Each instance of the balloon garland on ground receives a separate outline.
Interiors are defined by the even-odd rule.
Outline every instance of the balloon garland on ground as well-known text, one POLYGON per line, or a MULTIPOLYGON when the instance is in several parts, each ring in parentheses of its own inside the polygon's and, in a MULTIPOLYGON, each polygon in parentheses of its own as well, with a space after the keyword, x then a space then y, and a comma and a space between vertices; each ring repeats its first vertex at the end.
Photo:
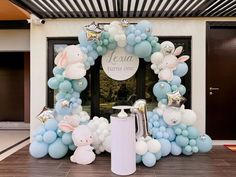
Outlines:
POLYGON ((176 48, 172 42, 166 41, 160 44, 157 37, 155 37, 151 34, 152 28, 152 24, 145 20, 141 21, 135 25, 131 25, 124 19, 120 21, 115 21, 103 27, 93 22, 85 27, 79 34, 79 45, 71 45, 66 48, 56 56, 55 61, 56 66, 53 70, 53 77, 48 80, 48 86, 57 91, 55 108, 52 110, 46 108, 36 117, 43 123, 33 134, 34 139, 30 146, 29 150, 31 155, 36 158, 41 158, 47 155, 55 159, 62 158, 66 155, 69 150, 75 151, 71 159, 72 162, 80 164, 87 164, 92 163, 95 159, 95 155, 92 150, 94 149, 97 155, 104 151, 111 152, 110 144, 111 140, 110 125, 106 118, 95 117, 91 120, 87 112, 83 111, 81 104, 80 93, 85 90, 88 84, 85 76, 90 67, 95 64, 95 60, 100 56, 105 55, 107 51, 120 47, 125 48, 127 52, 142 58, 147 62, 151 62, 151 68, 160 80, 153 86, 153 92, 158 102, 158 106, 152 111, 146 112, 146 108, 137 110, 143 120, 147 118, 146 126, 141 127, 142 131, 141 136, 137 137, 136 148, 136 163, 142 162, 145 166, 150 167, 154 166, 158 160, 170 154, 177 156, 181 154, 188 155, 199 152, 207 152, 211 150, 212 146, 212 139, 207 135, 200 135, 198 130, 193 125, 197 118, 196 113, 189 109, 185 109, 184 104, 186 100, 183 96, 186 91, 185 86, 181 84, 181 78, 188 72, 188 65, 184 62, 189 59, 189 56, 181 55, 183 48, 182 46, 176 48))

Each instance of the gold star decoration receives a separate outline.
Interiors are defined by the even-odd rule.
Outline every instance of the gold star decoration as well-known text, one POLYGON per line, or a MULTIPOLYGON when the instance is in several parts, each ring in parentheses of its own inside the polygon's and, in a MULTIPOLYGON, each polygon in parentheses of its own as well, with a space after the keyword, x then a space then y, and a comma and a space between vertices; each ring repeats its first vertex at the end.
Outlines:
POLYGON ((37 115, 37 119, 38 119, 42 122, 40 123, 44 123, 49 119, 53 119, 54 117, 53 111, 46 107, 44 107, 41 112, 37 115))
POLYGON ((168 93, 167 92, 168 100, 168 106, 178 107, 182 107, 181 106, 186 100, 186 98, 185 98, 181 95, 179 91, 174 91, 176 92, 168 93))
POLYGON ((94 22, 91 23, 91 24, 84 26, 84 29, 86 33, 87 39, 88 41, 97 40, 101 37, 101 33, 103 30, 104 29, 100 28, 100 26, 94 22))
POLYGON ((129 21, 128 23, 127 19, 122 19, 121 22, 120 22, 122 27, 128 27, 129 25, 129 21))

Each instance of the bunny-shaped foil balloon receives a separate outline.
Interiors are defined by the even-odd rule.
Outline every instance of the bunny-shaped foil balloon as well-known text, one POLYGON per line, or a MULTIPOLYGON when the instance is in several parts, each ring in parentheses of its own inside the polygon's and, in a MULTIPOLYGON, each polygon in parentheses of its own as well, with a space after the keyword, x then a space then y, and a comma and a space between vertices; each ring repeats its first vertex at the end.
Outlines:
POLYGON ((175 49, 174 45, 173 43, 169 41, 164 41, 166 42, 161 43, 161 50, 160 52, 156 52, 151 55, 151 60, 152 64, 151 67, 154 71, 155 74, 158 74, 159 79, 162 80, 171 81, 173 78, 173 72, 176 68, 178 64, 178 63, 187 61, 189 58, 189 56, 185 55, 182 56, 177 58, 181 53, 184 47, 180 46, 175 49))
POLYGON ((72 139, 77 148, 74 153, 71 157, 70 160, 75 163, 85 165, 92 163, 95 159, 95 155, 93 151, 93 147, 89 145, 93 142, 93 139, 92 134, 90 128, 86 125, 79 125, 79 121, 77 117, 78 116, 72 115, 70 116, 65 116, 63 120, 58 125, 61 130, 65 132, 72 132, 72 139))
POLYGON ((64 71, 64 76, 70 79, 80 79, 86 75, 86 71, 84 63, 87 57, 86 54, 83 53, 78 46, 74 45, 69 45, 71 46, 68 46, 61 52, 57 55, 55 59, 55 63, 58 67, 66 69, 64 71))

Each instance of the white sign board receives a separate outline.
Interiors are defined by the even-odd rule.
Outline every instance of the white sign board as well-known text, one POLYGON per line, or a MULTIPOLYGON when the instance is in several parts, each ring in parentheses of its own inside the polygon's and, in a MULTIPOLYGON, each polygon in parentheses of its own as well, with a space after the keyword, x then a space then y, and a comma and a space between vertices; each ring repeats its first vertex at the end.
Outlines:
POLYGON ((105 73, 111 78, 119 81, 126 80, 133 76, 136 72, 138 68, 139 64, 139 58, 136 56, 132 54, 127 53, 124 48, 117 47, 115 50, 106 52, 106 55, 102 56, 102 66, 105 73))

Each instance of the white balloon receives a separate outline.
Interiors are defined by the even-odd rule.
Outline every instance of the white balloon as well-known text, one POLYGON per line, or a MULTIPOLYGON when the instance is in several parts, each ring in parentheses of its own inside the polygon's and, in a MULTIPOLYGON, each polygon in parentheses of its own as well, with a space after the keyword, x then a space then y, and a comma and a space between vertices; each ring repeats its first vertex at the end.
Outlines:
POLYGON ((147 142, 148 150, 149 152, 156 153, 160 151, 161 147, 161 145, 158 140, 152 139, 147 142))
POLYGON ((72 114, 80 114, 80 113, 82 110, 82 106, 81 105, 77 106, 74 110, 73 108, 72 114))
POLYGON ((161 80, 171 81, 173 78, 173 71, 169 69, 166 68, 166 69, 161 70, 158 75, 158 78, 161 80))
POLYGON ((186 109, 182 111, 182 121, 181 122, 187 125, 192 125, 196 122, 197 118, 197 116, 195 112, 189 109, 186 109))
POLYGON ((148 147, 146 142, 142 141, 137 141, 136 144, 136 153, 139 155, 143 155, 148 151, 148 147))
POLYGON ((164 55, 173 54, 175 50, 175 47, 173 43, 169 41, 165 41, 161 43, 161 51, 164 55))
POLYGON ((118 41, 117 43, 119 47, 125 47, 126 45, 126 41, 118 41))
POLYGON ((173 107, 166 107, 168 108, 164 109, 163 116, 164 121, 169 125, 171 125, 171 126, 179 124, 181 122, 182 116, 180 109, 173 107))
POLYGON ((151 61, 152 63, 157 65, 161 64, 162 60, 163 62, 164 55, 160 52, 156 52, 152 54, 151 57, 151 61))
POLYGON ((110 135, 106 137, 103 143, 104 148, 107 152, 111 152, 111 135, 110 135))

